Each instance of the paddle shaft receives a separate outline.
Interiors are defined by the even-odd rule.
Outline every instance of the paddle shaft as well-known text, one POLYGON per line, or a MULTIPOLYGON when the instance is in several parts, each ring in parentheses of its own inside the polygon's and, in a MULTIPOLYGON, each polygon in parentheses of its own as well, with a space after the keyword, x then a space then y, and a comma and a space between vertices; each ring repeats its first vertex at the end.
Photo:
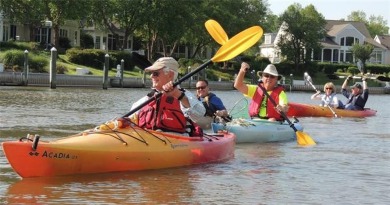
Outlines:
MULTIPOLYGON (((199 72, 205 68, 210 64, 213 62, 210 60, 206 62, 193 71, 189 73, 188 73, 180 79, 173 84, 173 87, 175 87, 192 76, 199 72)), ((129 112, 122 117, 127 117, 133 114, 151 102, 161 97, 163 93, 161 92, 158 93, 133 109, 129 112)))
POLYGON ((316 92, 320 92, 319 91, 311 82, 312 81, 306 80, 307 84, 308 82, 310 86, 311 84, 311 86, 316 92))
MULTIPOLYGON (((284 112, 280 110, 280 113, 284 119, 288 122, 289 126, 296 132, 298 131, 295 126, 288 118, 284 112)), ((267 97, 276 108, 277 104, 274 99, 270 96, 265 88, 260 84, 258 86, 260 87, 267 97)))

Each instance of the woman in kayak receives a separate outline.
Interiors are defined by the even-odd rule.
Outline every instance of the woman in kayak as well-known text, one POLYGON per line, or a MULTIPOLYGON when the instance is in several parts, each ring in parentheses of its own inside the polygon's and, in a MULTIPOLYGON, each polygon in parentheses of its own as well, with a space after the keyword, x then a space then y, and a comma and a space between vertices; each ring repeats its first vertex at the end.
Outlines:
POLYGON ((280 112, 287 112, 288 108, 288 101, 287 96, 282 86, 278 85, 278 82, 281 78, 275 66, 272 64, 267 65, 263 72, 258 72, 258 76, 262 78, 257 85, 247 84, 244 83, 244 77, 249 68, 249 64, 242 62, 240 70, 235 80, 234 87, 246 96, 252 99, 249 108, 249 113, 250 117, 255 118, 267 119, 271 121, 282 121, 283 117, 281 116, 280 112), (272 102, 268 99, 259 86, 263 86, 270 96, 276 102, 277 106, 275 107, 272 102))
POLYGON ((327 82, 324 86, 324 94, 321 94, 321 91, 319 91, 311 96, 311 99, 314 100, 321 100, 320 106, 330 106, 334 108, 339 108, 340 104, 340 103, 336 95, 336 90, 335 85, 331 82, 327 82))

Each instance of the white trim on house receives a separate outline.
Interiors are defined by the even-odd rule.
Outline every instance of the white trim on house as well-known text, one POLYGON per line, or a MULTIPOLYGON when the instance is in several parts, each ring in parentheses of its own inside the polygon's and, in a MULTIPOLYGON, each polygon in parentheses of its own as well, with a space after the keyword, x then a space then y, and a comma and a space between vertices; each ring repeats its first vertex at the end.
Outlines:
MULTIPOLYGON (((327 20, 327 24, 325 27, 327 30, 326 38, 321 41, 322 49, 320 55, 313 55, 313 60, 322 62, 345 63, 345 62, 352 63, 356 62, 356 61, 350 51, 349 51, 353 43, 360 43, 358 44, 368 43, 374 46, 372 57, 369 61, 371 63, 390 64, 390 52, 389 48, 382 45, 380 41, 372 39, 368 32, 368 31, 364 24, 360 22, 327 20)), ((277 47, 277 45, 284 31, 283 27, 285 25, 284 21, 277 33, 264 33, 265 42, 259 46, 260 52, 260 56, 268 58, 273 63, 278 63, 283 58, 280 54, 280 51, 277 47), (271 39, 271 42, 268 40, 271 39)))

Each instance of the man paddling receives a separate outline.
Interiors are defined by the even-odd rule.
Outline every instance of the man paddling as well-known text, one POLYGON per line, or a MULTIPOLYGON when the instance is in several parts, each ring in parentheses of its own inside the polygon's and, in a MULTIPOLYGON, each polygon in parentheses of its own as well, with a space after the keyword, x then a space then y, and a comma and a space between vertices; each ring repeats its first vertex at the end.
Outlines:
POLYGON ((351 92, 347 91, 348 82, 352 79, 352 76, 348 76, 344 82, 342 86, 342 94, 348 99, 345 105, 344 104, 344 109, 351 110, 364 110, 364 108, 369 96, 369 92, 366 80, 363 76, 362 81, 363 86, 359 83, 355 83, 354 85, 349 88, 351 88, 351 92))
POLYGON ((156 130, 169 131, 180 133, 184 133, 188 132, 187 127, 188 118, 190 118, 189 123, 190 122, 196 127, 198 126, 192 122, 202 118, 205 113, 205 109, 203 105, 191 92, 187 92, 178 86, 174 87, 173 82, 177 79, 179 67, 178 61, 171 57, 162 57, 156 61, 153 65, 145 69, 146 72, 151 72, 150 76, 153 84, 152 91, 146 96, 134 103, 131 109, 132 110, 148 100, 149 98, 153 97, 158 93, 163 93, 161 97, 149 103, 130 117, 137 120, 140 127, 156 130))

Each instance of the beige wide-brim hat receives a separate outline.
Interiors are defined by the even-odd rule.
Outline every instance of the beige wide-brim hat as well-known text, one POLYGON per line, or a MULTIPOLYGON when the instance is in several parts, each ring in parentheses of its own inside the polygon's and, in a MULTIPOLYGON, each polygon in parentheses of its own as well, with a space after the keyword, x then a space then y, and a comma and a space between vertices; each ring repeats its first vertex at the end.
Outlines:
POLYGON ((160 58, 156 61, 153 64, 153 65, 146 68, 145 71, 154 71, 159 70, 166 67, 175 72, 178 72, 179 68, 179 64, 178 63, 174 58, 170 57, 163 57, 161 58, 160 58))
POLYGON ((276 68, 273 64, 269 64, 264 70, 265 71, 258 71, 257 73, 258 77, 260 77, 261 78, 263 73, 265 73, 269 74, 273 76, 277 76, 279 81, 282 77, 282 76, 278 74, 278 72, 276 68))

